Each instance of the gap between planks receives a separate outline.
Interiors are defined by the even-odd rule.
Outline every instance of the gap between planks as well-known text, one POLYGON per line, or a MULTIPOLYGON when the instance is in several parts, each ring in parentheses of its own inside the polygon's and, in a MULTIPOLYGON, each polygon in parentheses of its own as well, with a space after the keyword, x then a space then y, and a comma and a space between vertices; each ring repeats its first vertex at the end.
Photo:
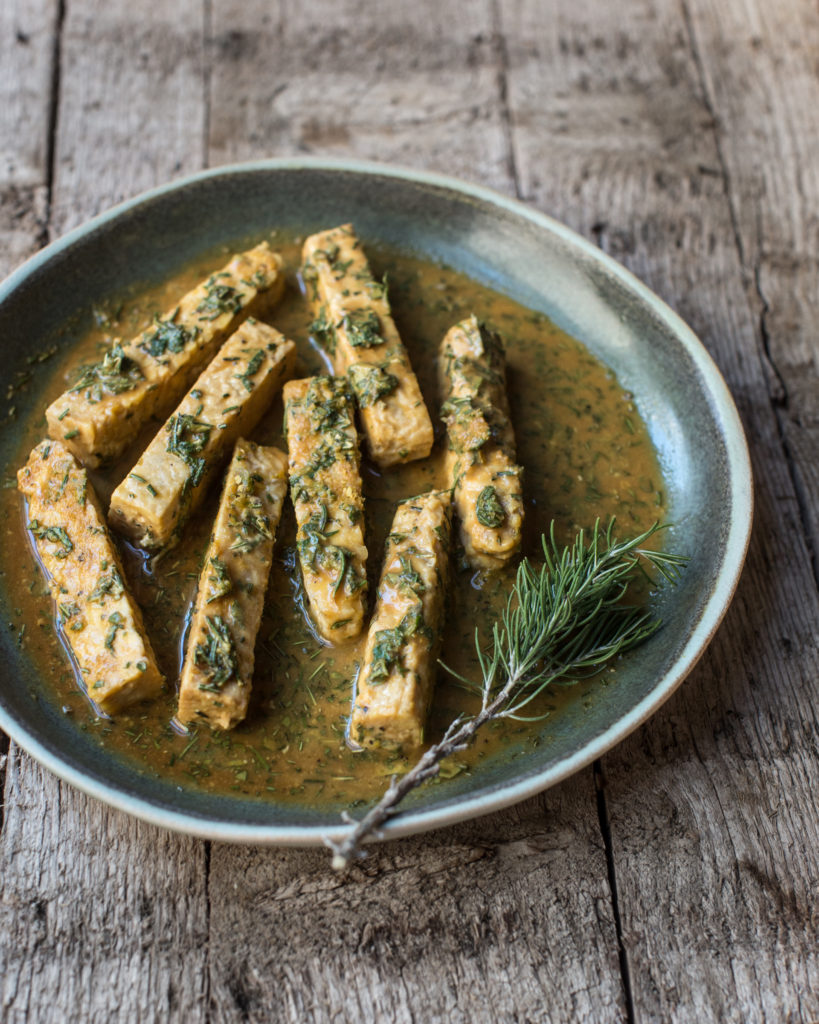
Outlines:
POLYGON ((66 10, 66 0, 58 0, 55 31, 51 57, 52 63, 49 102, 47 117, 48 126, 46 156, 46 211, 42 229, 38 238, 39 247, 43 247, 51 241, 51 218, 52 200, 55 175, 56 149, 56 140, 59 111, 62 64, 62 41, 66 10))

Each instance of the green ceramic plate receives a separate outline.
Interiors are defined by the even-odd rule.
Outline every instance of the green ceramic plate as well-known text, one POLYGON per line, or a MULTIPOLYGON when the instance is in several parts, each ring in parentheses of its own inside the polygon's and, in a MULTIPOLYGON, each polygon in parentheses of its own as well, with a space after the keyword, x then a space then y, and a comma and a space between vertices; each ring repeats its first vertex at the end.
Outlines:
MULTIPOLYGON (((714 363, 688 327, 630 273, 570 230, 530 208, 485 189, 435 175, 361 163, 296 159, 267 161, 202 173, 140 196, 89 222, 39 253, 0 286, 0 329, 7 380, 69 323, 78 333, 90 324, 90 310, 114 294, 168 277, 208 249, 275 228, 301 233, 352 219, 363 236, 443 262, 551 317, 615 371, 624 387, 632 391, 660 457, 674 530, 671 546, 693 556, 680 587, 660 598, 658 611, 669 624, 651 641, 630 655, 618 674, 618 686, 606 688, 589 708, 569 706, 552 726, 548 744, 415 793, 386 831, 390 837, 420 831, 499 809, 550 786, 597 758, 648 718, 678 686, 703 652, 730 602, 746 552, 752 516, 751 477, 747 447, 734 403, 714 363)), ((308 845, 339 831, 338 814, 307 805, 280 805, 206 795, 147 777, 101 750, 58 711, 45 681, 6 628, 10 603, 0 580, 3 674, 0 692, 0 727, 47 768, 91 795, 146 820, 176 830, 224 840, 308 845)), ((18 441, 7 428, 0 439, 0 459, 11 477, 18 441)), ((34 385, 17 407, 35 409, 42 399, 34 385)))

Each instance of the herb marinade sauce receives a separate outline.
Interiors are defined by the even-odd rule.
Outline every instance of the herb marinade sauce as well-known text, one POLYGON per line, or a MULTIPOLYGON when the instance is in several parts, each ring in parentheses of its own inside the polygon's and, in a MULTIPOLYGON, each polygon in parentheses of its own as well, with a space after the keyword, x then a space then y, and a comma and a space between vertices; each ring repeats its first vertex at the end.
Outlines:
MULTIPOLYGON (((28 542, 19 494, 9 488, 3 491, 5 570, 15 606, 12 627, 46 678, 53 680, 55 698, 80 729, 141 771, 202 790, 248 797, 349 806, 380 794, 390 775, 411 763, 398 754, 350 751, 344 738, 354 678, 367 636, 337 649, 320 645, 305 620, 295 548, 295 520, 288 500, 277 535, 273 565, 258 643, 249 718, 230 733, 212 733, 203 726, 185 735, 172 726, 185 629, 218 498, 218 485, 177 548, 150 563, 142 554, 121 543, 128 579, 169 686, 166 696, 112 720, 98 717, 86 699, 54 627, 52 602, 28 542)), ((386 537, 398 499, 447 484, 443 472, 444 430, 439 420, 435 362, 440 341, 454 323, 473 312, 503 334, 507 345, 509 394, 524 485, 526 516, 523 552, 538 556, 540 535, 555 518, 559 540, 569 540, 577 528, 617 514, 622 534, 641 531, 663 516, 662 477, 644 423, 612 372, 548 320, 454 271, 391 251, 367 248, 376 274, 388 273, 390 302, 436 427, 437 442, 430 459, 381 472, 363 459, 370 607, 374 600, 386 537)), ((442 660, 468 678, 481 678, 474 653, 474 627, 488 637, 514 578, 515 567, 487 575, 456 568, 451 582, 442 660)), ((62 392, 80 364, 93 360, 111 335, 132 336, 225 260, 224 251, 115 311, 64 359, 48 388, 48 402, 62 392)), ((299 346, 299 376, 330 371, 308 334, 312 315, 297 285, 300 245, 273 239, 292 270, 286 296, 267 319, 299 346)), ((544 726, 507 722, 490 724, 468 750, 442 765, 442 778, 469 770, 522 736, 538 742, 544 726)), ((478 704, 440 670, 429 721, 428 738, 433 741, 455 715, 478 704)), ((117 466, 90 476, 104 504, 158 427, 155 423, 117 466)), ((533 712, 558 714, 563 701, 586 700, 600 681, 542 696, 533 712)), ((287 449, 281 434, 281 399, 252 438, 287 449)), ((46 431, 40 409, 24 425, 19 464, 46 431)))

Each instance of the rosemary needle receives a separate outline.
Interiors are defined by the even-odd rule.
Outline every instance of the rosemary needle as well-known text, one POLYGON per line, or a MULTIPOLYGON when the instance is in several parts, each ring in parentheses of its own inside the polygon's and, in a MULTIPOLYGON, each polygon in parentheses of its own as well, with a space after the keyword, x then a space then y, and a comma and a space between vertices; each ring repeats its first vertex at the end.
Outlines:
POLYGON ((538 568, 527 558, 523 559, 500 619, 494 625, 487 650, 476 630, 475 642, 482 679, 469 680, 443 665, 462 685, 481 695, 481 710, 472 717, 461 715, 450 724, 441 740, 429 748, 402 778, 393 777, 386 793, 364 818, 357 822, 344 816, 353 827, 342 842, 326 841, 333 853, 333 867, 343 871, 360 855, 362 842, 396 813, 397 806, 410 791, 438 774, 441 760, 466 747, 483 723, 502 718, 537 720, 537 715, 527 718, 520 713, 550 684, 574 682, 596 674, 609 660, 637 646, 655 633, 662 623, 644 608, 622 603, 630 585, 652 568, 666 582, 675 584, 688 558, 643 547, 647 540, 662 528, 659 523, 626 542, 615 539, 613 518, 604 530, 598 519, 588 538, 582 529, 572 544, 561 548, 555 540, 554 523, 542 539, 543 563, 538 568))

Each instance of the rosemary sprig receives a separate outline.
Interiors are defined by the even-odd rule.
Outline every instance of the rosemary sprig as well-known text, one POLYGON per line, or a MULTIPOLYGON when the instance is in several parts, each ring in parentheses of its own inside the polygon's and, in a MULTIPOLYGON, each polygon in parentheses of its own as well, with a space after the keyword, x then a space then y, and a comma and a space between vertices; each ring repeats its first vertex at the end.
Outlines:
POLYGON ((607 662, 650 638, 662 624, 646 609, 622 603, 630 585, 651 568, 668 583, 676 583, 687 559, 679 555, 647 549, 642 545, 662 527, 658 523, 631 540, 619 541, 614 536, 615 519, 603 530, 598 519, 588 539, 581 529, 573 544, 562 548, 556 543, 553 523, 548 536, 542 535, 543 564, 536 568, 527 557, 522 561, 502 615, 494 625, 487 649, 476 629, 475 644, 482 677, 478 683, 442 666, 463 685, 481 696, 481 710, 473 716, 460 715, 448 726, 441 740, 431 746, 405 775, 393 779, 380 801, 358 823, 345 814, 344 819, 353 827, 342 841, 325 840, 333 853, 333 868, 342 871, 363 855, 361 844, 397 812, 398 805, 408 793, 438 774, 441 760, 466 748, 484 723, 503 718, 534 720, 541 716, 526 717, 521 712, 551 684, 575 682, 598 673, 607 662))

